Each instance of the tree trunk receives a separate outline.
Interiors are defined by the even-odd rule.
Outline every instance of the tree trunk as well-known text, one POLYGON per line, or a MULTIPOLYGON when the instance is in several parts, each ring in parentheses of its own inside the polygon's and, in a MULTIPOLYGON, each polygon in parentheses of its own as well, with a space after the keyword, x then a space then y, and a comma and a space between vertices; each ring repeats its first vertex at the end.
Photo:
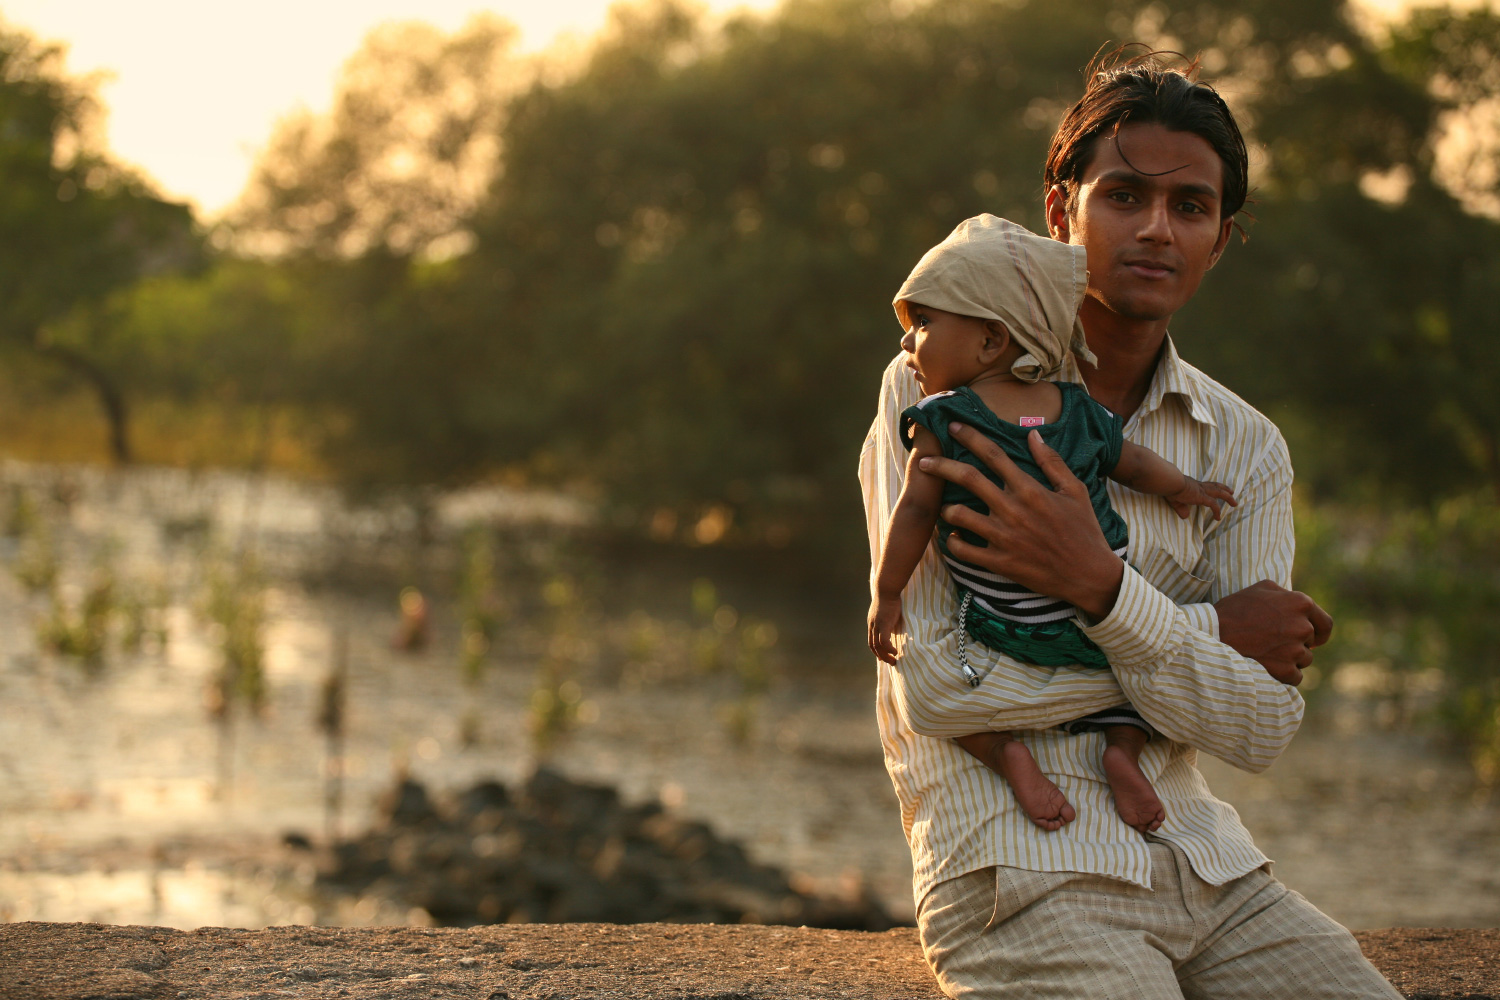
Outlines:
POLYGON ((109 444, 111 456, 117 464, 126 465, 132 461, 128 432, 128 413, 123 395, 112 377, 93 361, 71 348, 54 344, 38 344, 36 348, 39 354, 58 362, 86 380, 96 393, 109 426, 109 444))

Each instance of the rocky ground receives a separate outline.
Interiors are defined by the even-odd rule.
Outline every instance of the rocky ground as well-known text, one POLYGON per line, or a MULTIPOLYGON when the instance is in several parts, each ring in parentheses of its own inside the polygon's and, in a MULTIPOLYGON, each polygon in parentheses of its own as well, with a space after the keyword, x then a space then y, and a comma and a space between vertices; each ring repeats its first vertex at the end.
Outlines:
MULTIPOLYGON (((466 929, 280 927, 257 931, 205 928, 194 931, 90 924, 0 924, 0 1000, 217 1000, 459 998, 480 1000, 942 1000, 921 958, 915 930, 908 928, 879 933, 764 926, 682 925, 499 925, 466 929)), ((1365 952, 1411 1000, 1500 1000, 1500 930, 1429 930, 1397 929, 1359 934, 1365 952)))
POLYGON ((318 883, 332 891, 381 897, 424 912, 439 926, 544 922, 791 924, 836 929, 884 931, 897 922, 862 889, 849 899, 832 899, 797 890, 782 870, 753 862, 741 845, 720 837, 706 824, 670 814, 654 801, 628 807, 610 787, 573 781, 543 768, 513 792, 491 779, 435 801, 417 781, 402 781, 386 793, 373 829, 320 852, 318 883))

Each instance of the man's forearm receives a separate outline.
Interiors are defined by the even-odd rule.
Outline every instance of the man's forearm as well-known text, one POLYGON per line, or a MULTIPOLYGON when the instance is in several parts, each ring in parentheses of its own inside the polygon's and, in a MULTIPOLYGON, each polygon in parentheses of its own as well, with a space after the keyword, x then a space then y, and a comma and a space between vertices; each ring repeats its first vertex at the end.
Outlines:
MULTIPOLYGON (((1201 604, 1179 608, 1129 568, 1110 616, 1086 630, 1105 651, 1133 705, 1163 733, 1248 771, 1264 770, 1287 745, 1300 724, 1304 708, 1300 695, 1256 660, 1231 622, 1228 636, 1216 608, 1201 604)), ((1294 548, 1291 501, 1291 469, 1283 440, 1277 435, 1267 438, 1259 456, 1237 489, 1241 502, 1205 537, 1202 558, 1213 574, 1208 599, 1222 602, 1258 589, 1272 588, 1265 580, 1289 585, 1294 548)), ((1274 597, 1259 617, 1279 620, 1289 600, 1274 597)))
MULTIPOLYGON (((1165 734, 1253 772, 1267 767, 1288 743, 1300 723, 1304 705, 1294 689, 1285 687, 1261 666, 1217 638, 1218 620, 1197 603, 1187 612, 1116 557, 1112 564, 1119 585, 1111 592, 1102 586, 1098 564, 1108 549, 1095 526, 1087 525, 1068 470, 1046 467, 1057 459, 1034 440, 1032 452, 1057 489, 1039 491, 1026 482, 1008 480, 1005 493, 981 497, 992 512, 960 524, 986 539, 990 548, 954 548, 954 554, 1069 602, 1097 621, 1085 630, 1106 653, 1124 695, 1165 734)), ((1252 426, 1245 433, 1266 433, 1247 450, 1255 456, 1245 472, 1227 469, 1215 478, 1237 480, 1241 504, 1205 533, 1200 563, 1213 573, 1210 599, 1236 593, 1266 579, 1288 583, 1293 549, 1290 495, 1291 473, 1284 442, 1274 431, 1252 426)), ((945 466, 929 470, 955 481, 973 474, 945 466)), ((1158 558, 1155 569, 1167 576, 1174 571, 1158 558)), ((999 473, 1009 461, 997 459, 992 466, 999 473)), ((983 443, 965 441, 978 455, 983 443)), ((1193 459, 1189 449, 1178 447, 1187 461, 1193 459)))
MULTIPOLYGON (((980 644, 967 644, 968 657, 984 679, 977 689, 964 683, 956 666, 956 643, 941 622, 918 620, 908 616, 908 634, 899 666, 892 669, 892 682, 900 694, 903 720, 917 734, 942 739, 984 730, 1034 730, 1050 728, 1131 700, 1112 671, 1078 666, 1049 667, 1018 663, 1002 657, 980 644)), ((1207 603, 1177 608, 1192 644, 1216 648, 1214 608, 1207 603)), ((1193 745, 1214 752, 1199 741, 1189 740, 1193 745)))
POLYGON ((1191 745, 1246 771, 1257 772, 1269 766, 1296 734, 1305 706, 1295 688, 1277 682, 1258 664, 1194 627, 1189 616, 1132 570, 1127 570, 1112 614, 1084 631, 1106 652, 1122 690, 1136 709, 1168 738, 1191 745))
POLYGON ((922 642, 916 635, 918 628, 908 619, 908 636, 897 666, 880 668, 890 670, 904 722, 915 734, 936 738, 949 738, 981 731, 1044 730, 1127 701, 1111 671, 1078 667, 1043 667, 997 659, 990 651, 971 643, 969 649, 970 661, 984 676, 980 686, 971 688, 964 680, 958 666, 955 634, 934 642, 922 642))
MULTIPOLYGON (((1114 672, 1080 667, 1054 668, 1015 663, 976 643, 968 646, 970 660, 984 681, 970 689, 959 670, 954 622, 957 606, 948 576, 930 553, 922 558, 903 595, 903 610, 908 632, 899 666, 887 666, 904 723, 919 735, 944 739, 984 730, 1045 729, 1138 697, 1146 704, 1136 706, 1165 733, 1252 771, 1267 765, 1294 731, 1301 712, 1300 698, 1288 699, 1278 686, 1240 690, 1222 677, 1264 671, 1217 641, 1217 622, 1210 604, 1194 604, 1180 610, 1153 588, 1147 588, 1171 608, 1159 650, 1171 663, 1160 676, 1144 676, 1147 667, 1133 663, 1120 675, 1132 685, 1126 692, 1114 672), (1229 723, 1229 737, 1213 716, 1225 682, 1251 701, 1252 730, 1266 729, 1266 738, 1247 731, 1243 722, 1229 723), (1198 668, 1206 670, 1211 678, 1192 678, 1198 668)), ((908 455, 898 439, 899 413, 920 396, 899 357, 886 371, 879 411, 861 456, 860 476, 871 533, 872 558, 878 560, 884 530, 900 493, 908 455)), ((1102 624, 1118 625, 1119 592, 1133 572, 1104 546, 1112 576, 1083 574, 1077 561, 1063 560, 1068 570, 1098 584, 1096 597, 1074 602, 1102 624)), ((1207 549, 1210 560, 1230 568, 1222 592, 1238 591, 1262 576, 1239 581, 1240 574, 1285 575, 1278 567, 1285 553, 1251 559, 1220 557, 1213 551, 1234 527, 1226 520, 1207 549)), ((1275 532, 1290 534, 1289 472, 1270 486, 1275 532)), ((1244 493, 1249 502, 1234 513, 1235 522, 1268 515, 1253 489, 1244 493)))

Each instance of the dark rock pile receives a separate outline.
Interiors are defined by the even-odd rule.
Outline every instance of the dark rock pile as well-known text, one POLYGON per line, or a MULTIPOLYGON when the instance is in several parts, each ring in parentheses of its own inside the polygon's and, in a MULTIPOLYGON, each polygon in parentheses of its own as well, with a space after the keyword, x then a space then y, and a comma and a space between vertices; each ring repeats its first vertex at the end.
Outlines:
POLYGON ((864 892, 858 900, 824 899, 795 890, 781 870, 752 862, 740 845, 717 837, 708 825, 670 815, 656 802, 627 807, 612 788, 578 783, 546 769, 538 771, 514 797, 498 782, 484 781, 442 803, 434 803, 421 784, 407 780, 388 791, 381 804, 381 819, 372 830, 357 839, 336 844, 318 875, 320 883, 348 891, 369 892, 425 909, 440 925, 455 926, 510 922, 713 923, 791 924, 835 929, 883 931, 895 925, 888 913, 864 892))

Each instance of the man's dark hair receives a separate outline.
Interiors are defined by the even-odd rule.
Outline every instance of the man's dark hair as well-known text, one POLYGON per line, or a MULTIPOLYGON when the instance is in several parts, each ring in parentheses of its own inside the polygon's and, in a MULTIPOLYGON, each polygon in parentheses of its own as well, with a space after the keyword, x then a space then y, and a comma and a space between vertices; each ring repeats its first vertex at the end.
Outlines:
POLYGON ((1243 208, 1248 196, 1248 159, 1245 141, 1230 109, 1214 88, 1196 80, 1197 62, 1175 53, 1152 51, 1130 54, 1143 46, 1135 43, 1096 57, 1085 70, 1088 81, 1084 95, 1068 110, 1053 137, 1046 160, 1044 184, 1049 191, 1055 184, 1063 189, 1070 213, 1076 206, 1078 183, 1101 137, 1117 142, 1120 129, 1130 124, 1159 124, 1168 130, 1195 134, 1209 143, 1223 163, 1223 189, 1221 193, 1221 220, 1233 216, 1243 208), (1187 62, 1183 69, 1168 68, 1167 58, 1187 62))

